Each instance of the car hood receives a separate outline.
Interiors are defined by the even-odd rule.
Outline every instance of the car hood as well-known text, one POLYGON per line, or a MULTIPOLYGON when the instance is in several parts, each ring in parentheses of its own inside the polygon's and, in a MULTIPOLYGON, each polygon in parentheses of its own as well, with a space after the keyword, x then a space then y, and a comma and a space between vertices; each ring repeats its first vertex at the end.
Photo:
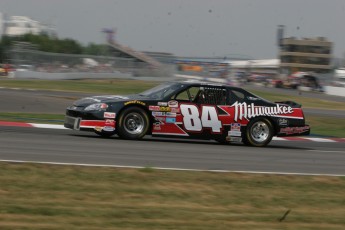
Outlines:
POLYGON ((78 100, 73 103, 74 106, 86 106, 91 104, 100 103, 116 102, 121 101, 126 101, 133 98, 135 96, 133 95, 124 95, 126 96, 120 95, 104 95, 100 96, 96 96, 86 97, 78 100))

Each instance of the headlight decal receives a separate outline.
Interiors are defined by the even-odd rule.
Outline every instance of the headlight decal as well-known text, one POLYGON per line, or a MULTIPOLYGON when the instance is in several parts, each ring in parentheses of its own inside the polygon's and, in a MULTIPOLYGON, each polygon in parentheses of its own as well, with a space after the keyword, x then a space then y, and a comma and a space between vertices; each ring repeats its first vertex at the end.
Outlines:
POLYGON ((88 106, 83 110, 87 111, 102 111, 107 109, 108 107, 108 105, 104 103, 95 103, 97 104, 92 104, 88 106))

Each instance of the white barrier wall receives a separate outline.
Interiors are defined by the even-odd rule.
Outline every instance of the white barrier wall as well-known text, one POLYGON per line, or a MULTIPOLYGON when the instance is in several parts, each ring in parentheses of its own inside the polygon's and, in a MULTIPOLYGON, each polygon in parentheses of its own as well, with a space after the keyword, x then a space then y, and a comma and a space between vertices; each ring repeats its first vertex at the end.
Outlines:
POLYGON ((341 96, 345 97, 345 87, 340 87, 328 86, 324 86, 325 93, 330 95, 341 96))
POLYGON ((99 79, 106 78, 114 78, 119 77, 128 78, 132 77, 132 75, 127 73, 116 72, 112 73, 91 73, 87 72, 83 73, 81 72, 67 73, 49 73, 45 72, 27 71, 16 71, 11 75, 9 75, 9 78, 26 79, 36 79, 57 80, 62 80, 83 79, 94 79, 101 78, 99 79))

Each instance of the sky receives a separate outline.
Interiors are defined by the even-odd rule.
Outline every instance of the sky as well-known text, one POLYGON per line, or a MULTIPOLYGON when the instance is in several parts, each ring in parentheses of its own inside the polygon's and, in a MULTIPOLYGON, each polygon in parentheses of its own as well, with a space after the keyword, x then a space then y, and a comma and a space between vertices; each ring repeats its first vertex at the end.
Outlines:
POLYGON ((38 21, 54 25, 59 38, 72 38, 86 45, 90 43, 102 44, 107 40, 101 30, 105 28, 116 28, 116 39, 119 43, 141 51, 168 52, 178 56, 199 57, 228 56, 240 56, 258 59, 277 58, 278 54, 277 38, 276 34, 278 25, 285 25, 285 37, 325 37, 333 43, 333 56, 341 58, 345 58, 345 0, 0 0, 0 12, 9 16, 27 16, 38 21))

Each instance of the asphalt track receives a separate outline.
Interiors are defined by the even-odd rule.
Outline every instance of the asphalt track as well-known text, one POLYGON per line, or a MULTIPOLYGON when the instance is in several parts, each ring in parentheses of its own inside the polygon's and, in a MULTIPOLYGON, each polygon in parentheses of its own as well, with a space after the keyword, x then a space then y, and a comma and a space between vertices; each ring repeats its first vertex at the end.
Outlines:
MULTIPOLYGON (((198 170, 230 171, 242 171, 276 173, 338 175, 345 175, 345 142, 272 141, 267 148, 254 148, 241 145, 221 145, 212 141, 203 141, 156 138, 148 137, 141 141, 130 141, 118 139, 116 136, 108 139, 101 138, 94 134, 67 130, 9 127, 0 126, 0 160, 62 163, 120 166, 151 167, 198 170)), ((0 88, 0 112, 64 113, 66 107, 76 99, 90 94, 10 89, 0 88)), ((325 110, 310 111, 322 115, 345 116, 343 111, 333 111, 331 115, 325 110)))
POLYGON ((123 140, 116 137, 104 139, 92 133, 67 130, 14 127, 0 127, 0 161, 9 161, 52 162, 54 163, 118 166, 150 167, 176 169, 224 171, 239 172, 250 172, 317 175, 345 175, 345 142, 313 142, 291 141, 272 141, 268 147, 262 148, 247 147, 241 144, 233 145, 221 145, 213 141, 183 140, 147 137, 140 141, 123 140))

